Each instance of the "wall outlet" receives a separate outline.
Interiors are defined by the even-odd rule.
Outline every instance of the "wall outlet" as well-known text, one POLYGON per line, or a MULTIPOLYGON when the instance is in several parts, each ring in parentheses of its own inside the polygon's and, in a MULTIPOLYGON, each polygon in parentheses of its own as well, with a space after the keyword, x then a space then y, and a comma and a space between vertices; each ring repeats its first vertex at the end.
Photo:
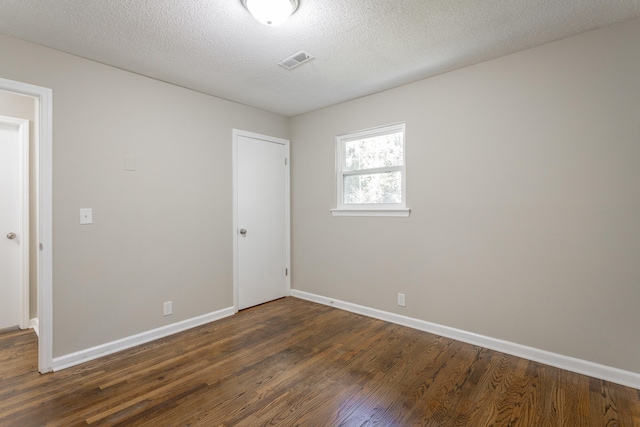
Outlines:
POLYGON ((163 316, 167 316, 172 314, 172 301, 168 301, 163 303, 163 316))
POLYGON ((403 293, 398 293, 397 296, 397 304, 404 307, 405 305, 405 294, 403 293))

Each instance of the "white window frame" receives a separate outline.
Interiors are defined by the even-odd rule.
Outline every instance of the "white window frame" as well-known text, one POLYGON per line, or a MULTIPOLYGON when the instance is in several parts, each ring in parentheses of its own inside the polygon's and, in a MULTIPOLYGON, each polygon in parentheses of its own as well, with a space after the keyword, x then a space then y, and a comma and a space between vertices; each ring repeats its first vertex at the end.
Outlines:
POLYGON ((331 210, 332 216, 383 216, 408 217, 411 211, 406 207, 406 162, 405 123, 398 123, 389 125, 373 128, 358 131, 336 136, 336 144, 335 148, 336 158, 336 208, 331 210), (346 142, 399 132, 402 132, 403 156, 402 165, 352 171, 346 170, 346 142), (351 204, 344 204, 344 177, 350 175, 365 175, 373 173, 380 173, 390 171, 401 171, 401 203, 351 204))

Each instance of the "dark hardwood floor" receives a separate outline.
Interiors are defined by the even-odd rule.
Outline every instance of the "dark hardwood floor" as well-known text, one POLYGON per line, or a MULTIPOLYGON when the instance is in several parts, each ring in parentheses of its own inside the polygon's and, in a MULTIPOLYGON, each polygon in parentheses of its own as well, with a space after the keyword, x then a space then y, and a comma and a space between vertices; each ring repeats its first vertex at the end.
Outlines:
POLYGON ((640 426, 640 391, 422 332, 290 297, 243 311, 234 316, 157 341, 55 373, 44 375, 37 374, 36 336, 30 331, 13 331, 0 335, 0 426, 252 426, 640 426))

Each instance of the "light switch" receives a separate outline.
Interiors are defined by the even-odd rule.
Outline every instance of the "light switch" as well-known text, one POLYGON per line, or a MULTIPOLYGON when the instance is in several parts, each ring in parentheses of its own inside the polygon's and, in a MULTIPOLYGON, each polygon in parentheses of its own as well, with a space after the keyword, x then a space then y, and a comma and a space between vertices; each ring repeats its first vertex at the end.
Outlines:
POLYGON ((81 225, 92 224, 92 209, 90 208, 83 208, 81 209, 80 210, 80 223, 81 225))
POLYGON ((125 156, 124 167, 125 171, 135 171, 136 169, 136 158, 134 157, 127 156, 126 158, 125 156))

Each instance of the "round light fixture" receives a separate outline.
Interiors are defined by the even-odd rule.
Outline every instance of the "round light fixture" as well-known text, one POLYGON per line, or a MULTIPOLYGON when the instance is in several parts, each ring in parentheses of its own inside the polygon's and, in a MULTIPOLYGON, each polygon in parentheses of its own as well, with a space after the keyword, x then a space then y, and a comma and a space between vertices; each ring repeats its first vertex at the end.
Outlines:
POLYGON ((264 24, 271 26, 278 25, 286 21, 289 16, 295 12, 299 4, 298 0, 241 0, 243 4, 249 11, 253 15, 255 19, 264 24))

